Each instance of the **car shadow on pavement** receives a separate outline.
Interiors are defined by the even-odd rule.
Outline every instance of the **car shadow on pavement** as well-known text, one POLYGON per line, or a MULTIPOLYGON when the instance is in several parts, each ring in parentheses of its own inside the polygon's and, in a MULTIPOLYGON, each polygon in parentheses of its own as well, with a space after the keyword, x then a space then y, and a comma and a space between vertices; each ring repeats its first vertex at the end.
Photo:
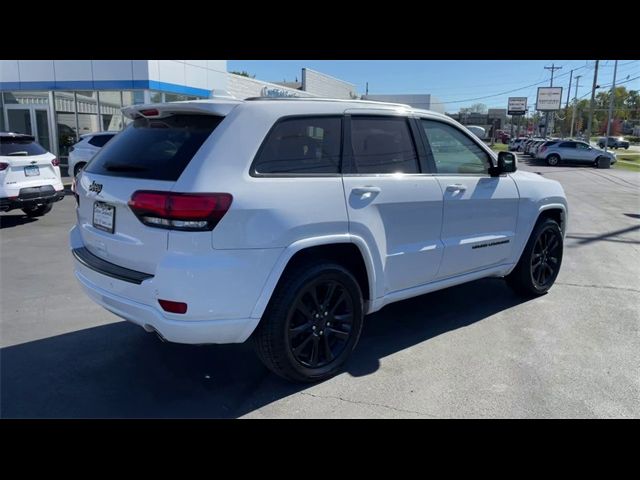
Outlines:
MULTIPOLYGON (((276 377, 264 368, 253 352, 250 344, 198 346, 163 343, 154 336, 127 322, 109 324, 0 349, 0 418, 235 418, 308 388, 308 384, 293 384, 276 377)), ((515 295, 500 279, 485 279, 393 304, 366 318, 361 340, 343 375, 361 376, 372 374, 380 368, 380 359, 450 331, 470 325, 526 301, 515 295)))
POLYGON ((22 213, 18 214, 4 214, 0 215, 0 229, 10 228, 34 222, 38 220, 37 218, 31 218, 22 213))

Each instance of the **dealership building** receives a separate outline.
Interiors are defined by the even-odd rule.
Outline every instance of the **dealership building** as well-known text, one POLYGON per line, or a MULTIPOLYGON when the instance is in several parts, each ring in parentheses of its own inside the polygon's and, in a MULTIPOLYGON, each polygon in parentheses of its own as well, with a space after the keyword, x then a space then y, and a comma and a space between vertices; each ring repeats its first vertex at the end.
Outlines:
POLYGON ((309 69, 302 69, 300 83, 271 83, 229 73, 226 60, 0 60, 0 130, 31 134, 48 150, 59 156, 62 164, 66 164, 69 148, 82 134, 99 131, 117 131, 123 129, 129 121, 121 115, 120 108, 134 104, 189 100, 231 96, 242 99, 253 96, 358 98, 355 85, 309 69))

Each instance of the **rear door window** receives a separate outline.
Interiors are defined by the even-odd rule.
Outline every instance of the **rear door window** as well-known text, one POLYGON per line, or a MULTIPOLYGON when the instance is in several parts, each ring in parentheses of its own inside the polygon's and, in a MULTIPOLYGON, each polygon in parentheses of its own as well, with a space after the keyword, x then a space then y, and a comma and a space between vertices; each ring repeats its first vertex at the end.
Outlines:
POLYGON ((41 155, 47 153, 47 150, 35 142, 33 138, 25 137, 20 138, 20 137, 13 138, 7 137, 0 137, 0 156, 30 156, 41 155))
POLYGON ((114 135, 96 135, 88 140, 88 143, 96 147, 102 148, 108 141, 112 139, 114 135))
POLYGON ((564 142, 559 145, 559 148, 566 148, 575 149, 576 147, 576 143, 574 142, 564 142))
POLYGON ((190 114, 185 114, 156 119, 138 118, 106 144, 89 163, 85 170, 89 173, 111 176, 172 181, 177 180, 198 150, 224 118, 219 116, 190 114))
POLYGON ((254 163, 252 171, 257 174, 286 175, 299 175, 338 174, 340 170, 342 128, 342 121, 340 117, 296 117, 280 120, 269 134, 254 163))

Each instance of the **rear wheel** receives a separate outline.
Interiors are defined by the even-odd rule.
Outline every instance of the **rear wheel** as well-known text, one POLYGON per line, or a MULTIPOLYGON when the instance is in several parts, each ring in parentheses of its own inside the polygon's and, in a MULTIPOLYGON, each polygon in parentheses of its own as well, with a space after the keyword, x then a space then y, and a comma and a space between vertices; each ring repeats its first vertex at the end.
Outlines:
POLYGON ((43 204, 32 207, 22 209, 23 212, 30 218, 42 216, 51 211, 53 204, 48 202, 47 204, 43 204))
POLYGON ((547 164, 550 166, 556 166, 559 164, 560 160, 560 159, 559 155, 555 154, 551 154, 553 155, 549 155, 546 159, 547 164))
POLYGON ((259 325, 252 336, 258 356, 269 369, 278 375, 292 381, 308 382, 319 381, 330 377, 337 373, 353 351, 359 339, 363 321, 363 299, 358 283, 350 272, 338 264, 314 261, 306 263, 287 273, 276 290, 259 325))
POLYGON ((545 294, 555 282, 561 266, 563 253, 563 239, 561 230, 557 222, 549 218, 545 218, 538 221, 516 267, 505 279, 508 285, 518 293, 525 296, 537 296, 545 294))

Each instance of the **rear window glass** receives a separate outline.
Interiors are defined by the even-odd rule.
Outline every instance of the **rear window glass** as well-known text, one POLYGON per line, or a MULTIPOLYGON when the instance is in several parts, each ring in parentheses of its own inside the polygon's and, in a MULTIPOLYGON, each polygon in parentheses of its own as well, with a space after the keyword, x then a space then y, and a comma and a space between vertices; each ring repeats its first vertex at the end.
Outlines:
POLYGON ((98 135, 93 137, 88 140, 88 143, 92 145, 100 148, 104 146, 108 141, 112 139, 114 135, 98 135))
POLYGON ((195 115, 178 115, 157 119, 140 118, 135 120, 126 128, 105 145, 89 163, 85 170, 89 173, 112 176, 173 181, 177 180, 188 164, 205 141, 224 118, 223 116, 195 115))
POLYGON ((0 137, 0 155, 5 156, 24 156, 41 155, 47 153, 45 149, 33 140, 27 138, 27 139, 0 137))

